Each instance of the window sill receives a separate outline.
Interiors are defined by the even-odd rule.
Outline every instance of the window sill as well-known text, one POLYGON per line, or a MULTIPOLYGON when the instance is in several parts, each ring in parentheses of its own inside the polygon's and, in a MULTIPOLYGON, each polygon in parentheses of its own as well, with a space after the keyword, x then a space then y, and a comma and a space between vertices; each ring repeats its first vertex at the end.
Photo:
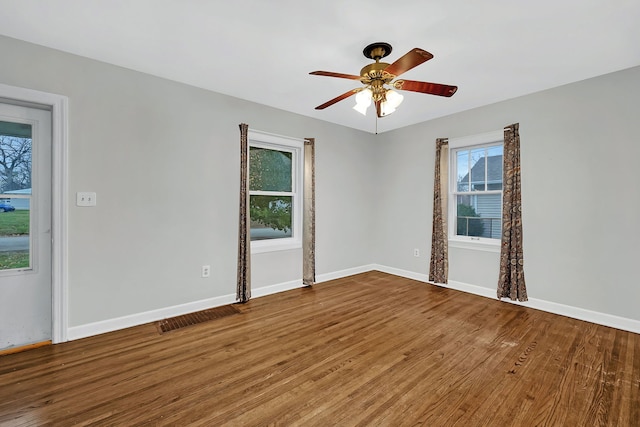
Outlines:
POLYGON ((501 250, 500 241, 492 242, 483 241, 461 240, 453 240, 448 240, 449 247, 481 251, 488 252, 496 253, 500 253, 501 250))
POLYGON ((300 241, 277 242, 271 241, 268 242, 263 240, 264 241, 259 241, 251 242, 251 254, 263 253, 280 251, 300 249, 303 247, 300 241))

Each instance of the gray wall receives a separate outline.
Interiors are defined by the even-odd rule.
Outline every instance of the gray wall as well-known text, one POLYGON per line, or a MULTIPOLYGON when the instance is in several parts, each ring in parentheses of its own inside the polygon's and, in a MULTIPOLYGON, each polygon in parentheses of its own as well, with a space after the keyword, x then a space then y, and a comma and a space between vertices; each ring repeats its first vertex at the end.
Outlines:
MULTIPOLYGON (((380 169, 377 182, 379 203, 375 263, 427 275, 430 251, 434 150, 436 137, 459 137, 499 130, 512 123, 520 122, 525 273, 529 297, 638 320, 640 295, 636 272, 639 257, 640 225, 640 193, 638 176, 640 152, 637 121, 640 116, 640 67, 626 70, 434 120, 385 134, 375 143, 380 169), (420 248, 422 258, 413 258, 412 248, 420 248)), ((495 289, 497 284, 498 254, 450 247, 449 280, 495 289)))
MULTIPOLYGON (((317 270, 320 275, 373 263, 427 275, 431 232, 434 140, 438 137, 462 137, 496 130, 519 121, 521 137, 524 220, 525 272, 530 297, 639 320, 640 289, 635 278, 634 264, 638 258, 640 194, 637 177, 640 146, 633 123, 640 115, 640 67, 499 103, 379 135, 368 134, 0 36, 3 65, 0 69, 0 82, 68 96, 70 101, 69 164, 69 194, 73 200, 77 191, 97 191, 98 207, 78 208, 69 200, 69 291, 70 327, 234 293, 236 276, 239 139, 238 123, 246 122, 254 129, 290 136, 316 138, 317 210, 317 270), (200 265, 211 264, 212 277, 200 279, 200 265), (413 258, 413 247, 421 250, 421 258, 413 258)), ((491 289, 497 286, 498 254, 451 248, 449 279, 491 289)), ((252 260, 254 288, 301 279, 300 250, 255 255, 252 260)))
MULTIPOLYGON (((317 272, 323 274, 370 263, 373 255, 370 233, 369 185, 374 173, 368 134, 68 54, 0 36, 1 83, 69 96, 69 311, 71 327, 219 296, 235 294, 236 273, 239 160, 239 122, 249 123, 250 128, 288 136, 316 138, 317 211, 317 272), (98 205, 94 208, 75 207, 76 191, 96 191, 98 205), (200 278, 200 266, 211 264, 211 278, 200 278)), ((301 249, 253 255, 253 288, 301 279, 301 249)))

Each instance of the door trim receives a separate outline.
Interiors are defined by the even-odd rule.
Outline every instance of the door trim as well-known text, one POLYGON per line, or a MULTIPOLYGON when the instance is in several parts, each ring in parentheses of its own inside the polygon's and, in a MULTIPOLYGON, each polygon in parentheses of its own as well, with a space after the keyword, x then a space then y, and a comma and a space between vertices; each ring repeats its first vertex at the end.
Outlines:
POLYGON ((0 101, 7 103, 31 103, 50 108, 52 116, 52 216, 51 220, 52 256, 52 343, 58 343, 68 341, 68 222, 67 218, 68 202, 68 97, 35 90, 7 85, 0 83, 0 101))

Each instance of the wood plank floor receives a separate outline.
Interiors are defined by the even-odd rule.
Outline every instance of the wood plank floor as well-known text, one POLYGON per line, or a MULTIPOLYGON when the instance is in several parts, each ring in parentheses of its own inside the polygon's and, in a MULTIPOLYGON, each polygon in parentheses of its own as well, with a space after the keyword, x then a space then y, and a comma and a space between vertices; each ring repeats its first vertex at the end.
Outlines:
POLYGON ((640 335, 634 334, 376 272, 371 272, 261 298, 237 306, 242 313, 160 335, 153 324, 0 357, 0 426, 79 425, 132 426, 144 425, 235 426, 293 425, 312 426, 640 426, 640 335))

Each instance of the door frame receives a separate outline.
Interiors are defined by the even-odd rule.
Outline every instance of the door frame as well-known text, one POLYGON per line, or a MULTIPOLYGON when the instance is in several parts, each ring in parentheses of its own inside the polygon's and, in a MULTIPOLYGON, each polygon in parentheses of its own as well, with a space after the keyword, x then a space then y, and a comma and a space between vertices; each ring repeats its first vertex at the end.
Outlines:
POLYGON ((7 85, 0 83, 0 102, 27 106, 31 103, 34 107, 43 106, 50 108, 52 121, 52 133, 51 137, 52 153, 51 235, 52 241, 51 253, 52 257, 52 343, 58 343, 68 341, 68 223, 67 219, 68 209, 68 97, 60 95, 24 88, 7 85))

